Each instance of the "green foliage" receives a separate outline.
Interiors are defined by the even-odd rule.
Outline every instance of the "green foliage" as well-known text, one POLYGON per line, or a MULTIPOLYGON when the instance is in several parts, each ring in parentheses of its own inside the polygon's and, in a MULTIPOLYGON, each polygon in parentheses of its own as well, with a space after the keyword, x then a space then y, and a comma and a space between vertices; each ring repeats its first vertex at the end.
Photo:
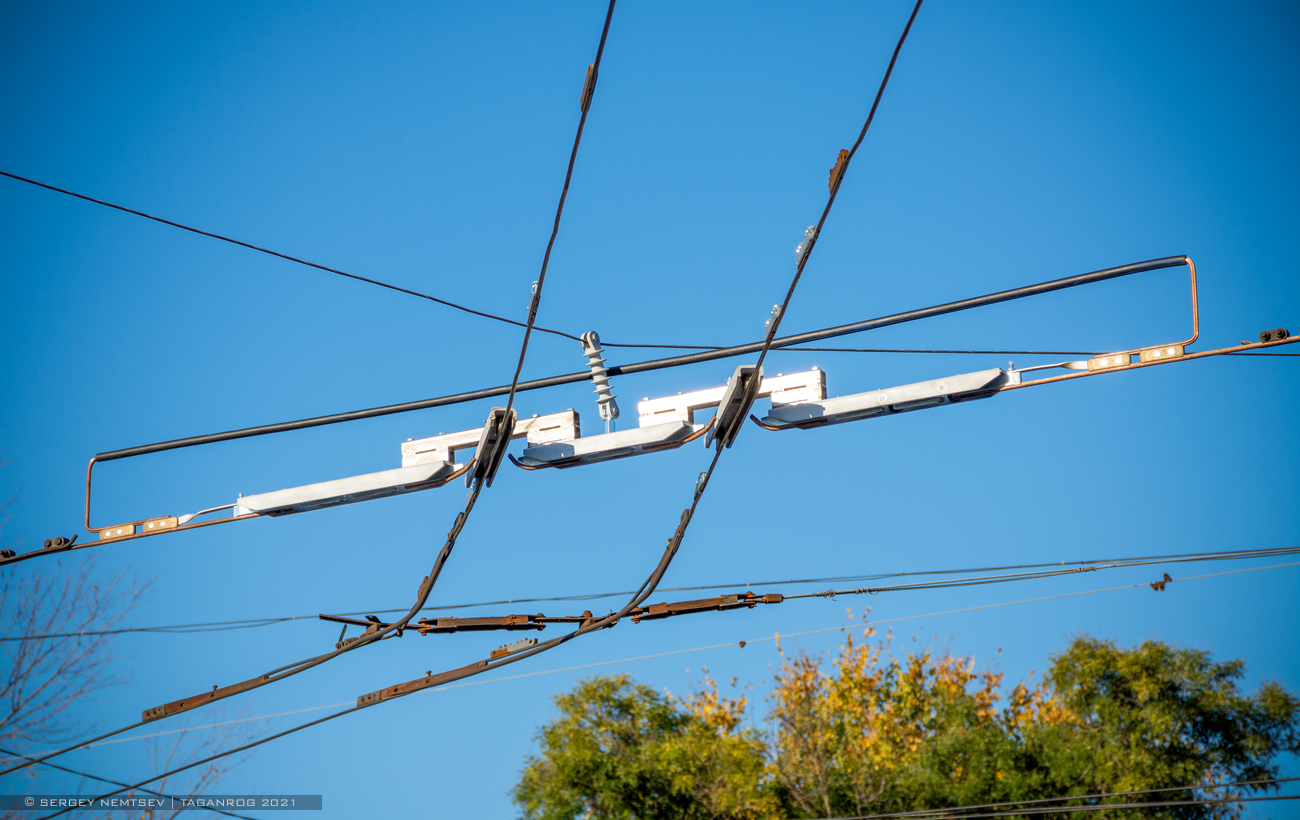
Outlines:
POLYGON ((529 758, 512 796, 529 820, 556 820, 589 817, 629 820, 644 818, 754 818, 769 815, 776 801, 760 792, 764 749, 753 731, 739 729, 743 702, 716 698, 716 688, 692 701, 700 706, 693 712, 625 676, 599 677, 581 682, 573 692, 556 697, 559 717, 539 732, 541 755, 529 758))
MULTIPOLYGON (((1206 652, 1175 648, 1154 640, 1127 651, 1116 647, 1112 642, 1080 637, 1054 659, 1048 678, 1063 706, 1071 712, 1080 747, 1085 749, 1089 788, 1099 791, 1123 791, 1230 780, 1257 780, 1276 776, 1279 768, 1271 762, 1279 752, 1300 752, 1300 700, 1274 683, 1264 683, 1254 696, 1244 696, 1237 686, 1245 671, 1241 660, 1217 663, 1206 652)), ((1185 817, 1210 817, 1214 807, 1195 807, 1178 815, 1185 817)), ((1192 799, 1190 791, 1164 794, 1166 800, 1192 799)))
MULTIPOLYGON (((810 818, 905 811, 1063 796, 1190 786, 1277 776, 1276 756, 1300 751, 1300 700, 1272 682, 1248 696, 1238 688, 1245 668, 1240 661, 1216 662, 1207 653, 1151 641, 1126 651, 1107 641, 1078 637, 1054 659, 1043 684, 1020 683, 1004 694, 1001 674, 976 670, 974 661, 923 651, 897 659, 884 643, 868 644, 849 639, 831 663, 805 653, 783 658, 769 701, 765 731, 745 727, 746 698, 722 698, 712 680, 688 698, 672 699, 626 678, 593 678, 556 700, 560 715, 539 732, 540 754, 529 759, 513 795, 528 820, 584 818, 810 818)), ((1241 816, 1239 804, 1101 812, 1098 817, 1163 817, 1193 820, 1241 816)), ((1118 802, 1190 800, 1206 792, 1183 789, 1155 795, 1122 798, 1118 802)))

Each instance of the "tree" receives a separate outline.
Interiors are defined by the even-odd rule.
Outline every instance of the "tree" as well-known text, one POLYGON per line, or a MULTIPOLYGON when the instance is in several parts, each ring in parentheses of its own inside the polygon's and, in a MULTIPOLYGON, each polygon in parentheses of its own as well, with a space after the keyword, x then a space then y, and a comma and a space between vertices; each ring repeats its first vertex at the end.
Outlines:
POLYGON ((81 724, 70 717, 69 708, 96 692, 122 681, 112 670, 111 635, 78 633, 113 629, 132 610, 141 589, 122 574, 104 577, 97 572, 95 560, 80 562, 70 568, 62 560, 56 559, 36 569, 10 568, 0 578, 0 675, 0 744, 10 748, 71 741, 81 732, 81 724))
POLYGON ((541 755, 529 758, 512 796, 529 820, 593 817, 612 820, 665 817, 684 818, 753 818, 767 816, 776 806, 776 800, 760 791, 764 767, 761 743, 753 732, 739 728, 744 702, 718 697, 715 685, 691 701, 688 709, 625 676, 597 677, 580 682, 573 692, 555 697, 559 717, 538 732, 541 755))
MULTIPOLYGON (((1107 641, 1078 637, 1055 660, 1047 677, 1062 705, 1072 715, 1071 728, 1077 738, 1090 788, 1099 791, 1123 791, 1228 781, 1260 780, 1278 776, 1277 754, 1300 752, 1300 699, 1272 681, 1262 684, 1253 696, 1242 695, 1238 686, 1246 671, 1243 661, 1215 662, 1207 652, 1175 648, 1153 640, 1126 651, 1107 641)), ((1182 812, 1185 817, 1208 817, 1216 813, 1213 806, 1182 812)), ((1192 799, 1191 792, 1165 793, 1165 800, 1192 799)))
MULTIPOLYGON (((918 810, 1108 792, 1184 787, 1172 792, 1123 798, 1123 802, 1195 800, 1213 782, 1275 778, 1278 754, 1300 751, 1300 699, 1270 682, 1251 695, 1241 693, 1242 661, 1217 662, 1207 653, 1150 641, 1129 650, 1081 635, 1053 660, 1043 683, 1020 682, 1004 694, 1002 674, 977 670, 974 660, 922 649, 899 660, 890 653, 888 641, 865 643, 850 636, 833 662, 804 652, 783 659, 771 692, 765 730, 744 727, 746 700, 722 698, 712 680, 690 697, 672 699, 626 678, 592 678, 556 700, 561 715, 539 732, 540 754, 529 759, 514 794, 526 818, 640 818, 825 817, 918 810)), ((1241 816, 1241 803, 1144 809, 1140 816, 1196 819, 1241 816)), ((1138 816, 1115 810, 1104 816, 1138 816)))
MULTIPOLYGON (((102 634, 115 628, 130 614, 151 583, 133 578, 129 570, 106 575, 96 559, 78 555, 41 558, 0 570, 0 748, 17 752, 67 743, 88 733, 73 707, 82 706, 97 693, 126 681, 117 670, 112 635, 102 634)), ((237 744, 247 732, 245 724, 227 721, 225 710, 205 713, 205 720, 218 723, 218 730, 196 738, 191 714, 182 719, 177 732, 147 741, 147 754, 156 768, 190 762, 223 746, 237 744)), ((164 780, 152 786, 155 790, 190 795, 213 785, 235 765, 240 758, 227 758, 190 771, 181 782, 164 780)), ((36 764, 25 769, 29 789, 43 775, 62 775, 52 767, 36 764)), ((26 759, 0 753, 0 763, 5 769, 26 759)), ((96 794, 104 788, 103 783, 83 780, 78 786, 96 794)), ((0 505, 0 514, 16 500, 16 496, 0 505)), ((0 818, 28 814, 0 812, 0 818)), ((7 519, 0 518, 0 532, 7 519)))

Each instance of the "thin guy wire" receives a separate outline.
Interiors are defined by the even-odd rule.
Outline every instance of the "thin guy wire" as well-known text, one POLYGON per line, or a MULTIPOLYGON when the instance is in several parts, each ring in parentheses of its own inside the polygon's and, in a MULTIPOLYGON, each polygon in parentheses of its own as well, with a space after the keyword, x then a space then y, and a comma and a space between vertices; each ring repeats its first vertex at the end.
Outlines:
MULTIPOLYGON (((1157 801, 1120 804, 1098 804, 1083 806, 1058 806, 1010 810, 1001 812, 935 815, 929 817, 940 817, 944 820, 964 820, 976 818, 1015 816, 1029 814, 1070 813, 1125 809, 1145 809, 1181 806, 1245 803, 1300 799, 1300 795, 1274 795, 1270 796, 1191 800, 1187 801, 1157 801)), ((849 817, 829 818, 826 820, 875 820, 901 816, 893 814, 880 814, 876 815, 860 815, 849 817)))
MULTIPOLYGON (((42 762, 42 765, 68 773, 98 781, 120 786, 127 786, 128 784, 48 762, 42 762)), ((208 806, 204 806, 208 810, 220 814, 244 820, 256 820, 258 819, 208 806)), ((142 787, 141 791, 173 800, 186 799, 142 787)), ((0 754, 21 758, 34 762, 31 758, 21 754, 0 748, 0 754)))
MULTIPOLYGON (((9 172, 0 170, 2 176, 204 236, 216 239, 302 265, 424 299, 474 315, 520 327, 527 327, 526 323, 475 309, 430 295, 306 260, 236 239, 197 228, 9 172)), ((941 354, 1017 355, 1096 355, 1087 351, 1019 350, 967 350, 836 348, 792 347, 774 348, 783 352, 801 350, 815 352, 941 354)), ((721 350, 726 346, 635 343, 621 343, 602 340, 603 346, 634 349, 721 350)), ((533 324, 533 329, 575 341, 581 341, 578 335, 533 324)), ((1234 355, 1259 356, 1300 357, 1297 353, 1244 352, 1234 355)))
MULTIPOLYGON (((679 592, 762 586, 775 586, 861 580, 872 580, 923 575, 957 575, 981 572, 1097 564, 1141 565, 1133 562, 1159 563, 1164 562, 1234 560, 1271 557, 1299 553, 1300 547, 1276 548, 1062 561, 1057 562, 938 570, 914 571, 831 577, 721 583, 663 588, 661 592, 679 592)), ((0 642, 36 640, 134 633, 161 634, 189 634, 253 628, 295 621, 319 621, 319 614, 302 615, 145 627, 130 627, 108 630, 88 630, 77 632, 0 638, 0 642)), ((568 596, 522 598, 425 607, 420 611, 431 612, 526 603, 587 601, 632 594, 631 590, 568 596)), ((334 614, 345 616, 377 615, 407 611, 403 609, 369 609, 334 614)), ((824 597, 826 593, 812 593, 824 597)))
MULTIPOLYGON (((858 625, 843 625, 799 632, 780 634, 785 639, 845 630, 855 626, 868 627, 1018 605, 1149 587, 1150 583, 1141 583, 954 609, 886 619, 864 620, 858 625)), ((774 641, 777 635, 735 641, 598 662, 436 687, 439 691, 529 678, 705 651, 737 647, 739 642, 746 645, 774 641)), ((235 723, 269 719, 307 712, 346 706, 351 702, 344 702, 245 718, 192 727, 87 744, 86 748, 144 739, 187 731, 218 727, 235 723)), ((1212 578, 1251 572, 1295 566, 1300 564, 1284 564, 1174 579, 1179 582, 1212 578)))
MULTIPOLYGON (((903 621, 914 621, 949 615, 962 615, 967 612, 978 612, 984 609, 997 609, 1066 598, 1078 598, 1083 595, 1096 595, 1102 593, 1118 593, 1118 591, 1139 589, 1152 585, 1144 582, 1093 590, 1084 590, 1079 593, 1063 593, 1059 595, 1046 595, 1039 598, 1027 598, 958 609, 945 609, 939 612, 927 612, 922 615, 908 615, 868 621, 863 619, 862 624, 833 626, 827 628, 780 634, 784 638, 800 638, 810 635, 839 632, 858 626, 877 626, 885 624, 896 624, 903 621)), ((652 660, 658 658, 668 658, 673 655, 683 655, 735 647, 740 643, 762 643, 776 640, 776 634, 760 638, 747 638, 742 642, 732 641, 663 652, 656 652, 652 655, 639 655, 634 658, 620 658, 556 669, 544 669, 538 672, 529 672, 503 677, 495 677, 485 681, 478 681, 434 687, 439 691, 447 689, 462 689, 466 686, 481 686, 519 680, 526 678, 566 672, 575 672, 618 664, 632 663, 639 660, 652 660)), ((288 715, 299 715, 304 712, 314 712, 348 706, 348 703, 332 703, 284 712, 275 712, 270 715, 259 715, 183 729, 177 729, 116 739, 99 743, 87 743, 86 750, 93 746, 108 746, 129 741, 135 741, 199 729, 211 729, 226 725, 257 720, 267 720, 288 715)), ((1265 569, 1280 569, 1294 566, 1298 564, 1279 564, 1272 567, 1257 567, 1249 569, 1235 569, 1230 572, 1215 573, 1179 578, 1178 581, 1203 581, 1207 578, 1215 578, 1248 572, 1258 572, 1265 569)))
MULTIPOLYGON (((679 548, 689 524, 715 470, 724 448, 720 439, 715 453, 701 483, 699 483, 689 510, 683 517, 658 566, 635 596, 618 613, 599 620, 590 625, 581 627, 568 635, 558 637, 537 645, 526 651, 474 669, 451 670, 448 682, 480 674, 502 666, 517 662, 549 650, 587 633, 611 626, 645 600, 652 594, 679 548)), ((860 145, 873 118, 900 51, 923 0, 917 0, 916 4, 891 58, 887 71, 879 89, 861 133, 850 154, 850 158, 860 145)), ((235 750, 221 753, 199 763, 206 763, 224 756, 253 747, 293 732, 354 712, 363 707, 357 706, 331 715, 235 750)), ((784 312, 784 308, 770 325, 756 367, 756 372, 773 341, 776 329, 784 312)), ((785 305, 789 303, 812 249, 811 245, 800 261, 786 296, 785 305)), ((834 201, 838 186, 832 193, 818 225, 818 233, 834 201)), ((541 289, 541 283, 539 278, 538 291, 530 310, 529 323, 531 327, 541 289)), ((601 44, 602 50, 615 0, 611 0, 601 44)), ((523 359, 521 351, 520 363, 516 371, 515 380, 511 387, 510 398, 512 402, 523 359)), ((171 773, 166 773, 151 780, 143 781, 144 785, 171 773)), ((183 771, 198 764, 192 764, 174 771, 183 771)), ((64 810, 48 816, 53 817, 67 812, 64 810)), ((529 338, 526 331, 524 343, 525 349, 529 338)), ((381 700, 372 705, 378 705, 388 701, 381 700)), ((570 174, 572 168, 573 156, 570 158, 570 174)), ((581 122, 577 137, 581 137, 581 122)), ((575 140, 574 154, 577 149, 577 140, 575 140)), ((583 111, 583 123, 587 113, 583 111)), ((559 215, 557 210, 557 231, 559 215)), ((561 209, 563 204, 563 194, 561 200, 561 209)), ((845 170, 848 164, 846 159, 845 170)))
MULTIPOLYGON (((819 597, 832 598, 839 595, 874 594, 886 592, 956 588, 1035 579, 1118 568, 1127 568, 1160 564, 1206 560, 1195 558, 1179 558, 1177 559, 1162 559, 1126 562, 1034 573, 1028 573, 970 579, 957 579, 946 581, 899 585, 884 587, 837 590, 783 596, 787 600, 819 597)), ((1288 548, 1268 555, 1281 555, 1299 553, 1300 549, 1288 548)))
MULTIPOLYGON (((232 694, 241 694, 300 673, 325 663, 343 654, 385 639, 395 632, 399 634, 424 606, 482 490, 482 481, 475 481, 463 510, 452 529, 429 574, 422 583, 415 603, 403 618, 372 633, 364 633, 354 642, 341 645, 333 651, 297 662, 243 682, 252 684, 248 688, 232 694)), ((540 298, 547 262, 555 239, 589 106, 582 113, 557 212, 555 225, 547 250, 537 288, 530 307, 528 322, 506 410, 508 416, 526 353, 529 337, 540 298)), ((616 0, 610 0, 593 72, 597 75, 616 0)), ((144 720, 94 739, 101 740, 143 725, 144 720)), ((84 743, 42 756, 41 761, 71 751, 84 743)), ((15 770, 11 768, 0 773, 0 777, 15 770)), ((197 708, 215 701, 208 700, 197 708)))
POLYGON ((863 818, 832 818, 828 820, 863 820, 867 817, 883 820, 885 818, 924 818, 938 820, 949 816, 949 813, 973 809, 996 808, 1057 802, 1071 800, 1083 800, 1185 791, 1207 790, 1245 786, 1265 786, 1293 782, 1300 779, 1296 777, 1287 777, 1253 780, 1225 781, 1217 783, 1114 792, 1086 794, 969 805, 864 816, 863 818))
MULTIPOLYGON (((5 171, 0 170, 0 175, 22 182, 204 236, 216 239, 295 263, 373 285, 421 298, 474 315, 520 327, 528 327, 527 323, 475 309, 430 295, 306 260, 253 244, 208 231, 5 171)), ((1028 355, 1038 353, 1045 355, 1092 355, 1087 353, 1068 351, 943 351, 905 350, 868 350, 801 348, 821 352, 842 352, 955 353, 959 352, 1018 355, 1028 355)), ((615 343, 602 340, 602 344, 609 347, 657 349, 717 350, 724 346, 696 345, 615 343)), ((581 341, 579 336, 534 324, 533 329, 575 341, 581 341)))
MULTIPOLYGON (((432 301, 436 303, 478 316, 522 327, 524 323, 515 320, 478 310, 430 295, 299 258, 239 240, 204 230, 52 185, 5 171, 0 170, 0 175, 39 187, 114 209, 197 234, 216 239, 285 260, 362 282, 432 301)), ((553 329, 537 327, 537 330, 561 336, 579 342, 579 337, 553 329)))

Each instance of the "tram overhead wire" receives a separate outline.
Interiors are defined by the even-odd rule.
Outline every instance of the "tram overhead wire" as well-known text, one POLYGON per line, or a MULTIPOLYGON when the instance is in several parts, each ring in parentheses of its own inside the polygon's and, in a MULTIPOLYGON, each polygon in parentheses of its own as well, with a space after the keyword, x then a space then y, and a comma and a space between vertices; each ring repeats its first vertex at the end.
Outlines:
MULTIPOLYGON (((838 326, 773 339, 770 348, 782 349, 805 343, 877 329, 1131 275, 1185 265, 1188 261, 1187 256, 1174 256, 1125 265, 889 315, 838 326)), ((94 459, 97 463, 196 446, 404 413, 480 400, 508 394, 511 387, 502 385, 427 399, 269 424, 118 449, 97 454, 94 459)), ((649 372, 729 358, 761 351, 767 342, 761 341, 664 358, 607 367, 609 377, 649 372)), ((518 382, 516 393, 589 381, 590 370, 518 382)))
MULTIPOLYGON (((1003 602, 921 615, 869 621, 857 626, 868 626, 952 614, 956 614, 1020 604, 1030 603, 1145 587, 1149 584, 1141 583, 1132 585, 1091 590, 1017 601, 1003 602)), ((566 669, 544 670, 512 677, 492 679, 459 685, 469 686, 590 668, 615 663, 622 663, 699 651, 737 646, 736 641, 723 644, 658 653, 640 658, 628 658, 583 665, 566 669)), ((275 734, 238 748, 226 751, 186 767, 167 772, 162 776, 168 776, 231 754, 239 753, 295 732, 357 711, 363 707, 353 706, 275 734)), ((1260 567, 1182 578, 1178 581, 1188 581, 1233 575, 1296 565, 1287 564, 1276 567, 1260 567)), ((786 634, 780 637, 791 638, 820 633, 843 631, 851 627, 847 625, 786 634)), ((741 648, 747 643, 776 640, 776 636, 766 636, 739 642, 741 648)), ((314 710, 304 709, 289 714, 314 710)), ((314 708, 334 708, 334 705, 314 708)))
MULTIPOLYGON (((747 402, 735 416, 730 430, 722 429, 715 432, 716 446, 709 467, 696 483, 692 503, 685 511, 658 564, 637 592, 619 612, 583 625, 571 633, 551 639, 511 656, 486 660, 457 669, 396 685, 359 697, 356 706, 268 737, 156 776, 139 784, 145 785, 159 779, 263 744, 297 731, 436 685, 480 674, 533 656, 557 647, 584 634, 611 626, 645 601, 655 590, 679 549, 692 517, 724 450, 730 446, 745 421, 748 405, 752 403, 761 379, 761 363, 773 342, 784 311, 773 314, 753 372, 754 376, 747 390, 747 402)), ((900 52, 924 0, 917 0, 897 44, 866 121, 853 150, 860 145, 873 118, 900 52)), ((811 244, 799 255, 795 274, 783 304, 787 307, 811 252, 811 244)), ((823 224, 833 204, 839 181, 832 172, 831 194, 818 225, 823 224)), ((512 398, 517 388, 518 371, 508 393, 512 398)), ((584 86, 583 108, 588 104, 588 90, 584 86)), ((530 323, 536 308, 536 293, 530 312, 530 323)), ((608 16, 612 16, 615 0, 610 0, 608 16)), ((721 407, 710 425, 717 422, 723 411, 721 407)), ((593 71, 589 69, 588 81, 594 80, 593 71)), ((127 789, 102 795, 107 798, 127 789)), ((66 813, 66 809, 48 816, 53 817, 66 813)), ((736 379, 738 388, 741 372, 738 368, 736 379)), ((841 151, 841 162, 846 158, 841 151)))
MULTIPOLYGON (((1036 569, 1107 564, 1138 566, 1160 563, 1174 563, 1267 558, 1300 553, 1300 547, 1273 548, 1075 560, 1042 563, 838 576, 758 581, 738 581, 688 586, 661 588, 660 592, 683 592, 826 583, 879 580, 929 575, 956 575, 1024 569, 1036 569)), ((123 634, 189 634, 247 629, 300 621, 314 622, 320 619, 319 613, 144 627, 132 627, 26 636, 0 637, 0 642, 40 640, 123 634)), ((421 612, 444 612, 479 607, 534 603, 582 602, 633 594, 633 591, 610 591, 577 595, 515 598, 425 607, 421 612)), ((407 611, 403 609, 367 609, 335 613, 342 616, 383 615, 407 611)), ((829 597, 825 591, 806 596, 798 594, 784 596, 788 600, 804 597, 829 597)))
MULTIPOLYGON (((428 575, 423 578, 417 590, 416 601, 403 617, 390 624, 383 624, 350 641, 340 641, 334 650, 271 671, 263 675, 221 688, 145 710, 141 721, 100 736, 89 742, 99 741, 151 722, 187 711, 285 679, 325 663, 341 655, 395 636, 400 638, 408 624, 425 605, 485 484, 489 486, 509 442, 514 423, 512 403, 537 313, 546 266, 544 260, 541 276, 533 286, 525 332, 513 380, 509 390, 510 400, 506 408, 494 408, 489 414, 477 451, 466 467, 466 480, 470 488, 463 510, 458 515, 428 575)), ((616 1, 610 0, 595 60, 589 67, 581 99, 581 114, 546 258, 555 240, 579 145, 616 1)), ((43 755, 32 762, 40 762, 79 747, 85 743, 43 755)), ((3 776, 16 769, 12 767, 0 772, 3 776)))
MULTIPOLYGON (((38 763, 47 767, 101 782, 119 786, 127 786, 123 782, 106 778, 46 761, 38 761, 34 759, 10 750, 0 748, 0 754, 17 759, 27 760, 32 764, 38 763)), ((258 819, 228 811, 211 805, 203 807, 219 814, 243 820, 256 820, 258 819)), ((173 801, 187 799, 185 798, 146 788, 141 788, 142 792, 160 797, 169 799, 173 801)))

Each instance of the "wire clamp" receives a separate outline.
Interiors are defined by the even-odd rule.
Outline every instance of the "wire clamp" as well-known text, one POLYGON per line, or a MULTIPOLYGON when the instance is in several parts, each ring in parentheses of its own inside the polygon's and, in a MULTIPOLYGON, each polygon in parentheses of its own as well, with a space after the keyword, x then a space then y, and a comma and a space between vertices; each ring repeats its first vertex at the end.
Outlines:
POLYGON ((801 242, 796 248, 796 266, 801 266, 817 236, 817 227, 814 225, 807 228, 801 242))
POLYGON ((845 172, 850 154, 848 150, 841 150, 838 154, 837 159, 834 165, 830 170, 829 184, 828 185, 829 191, 832 196, 836 194, 845 172))
POLYGON ((765 339, 771 339, 774 335, 776 331, 776 327, 783 313, 782 305, 774 305, 768 318, 765 322, 765 339))
POLYGON ((531 288, 527 322, 531 326, 535 320, 539 305, 540 295, 540 281, 533 281, 531 288))
POLYGON ((598 71, 595 62, 589 64, 586 74, 582 91, 580 97, 580 109, 583 114, 588 112, 593 97, 598 75, 598 71))

